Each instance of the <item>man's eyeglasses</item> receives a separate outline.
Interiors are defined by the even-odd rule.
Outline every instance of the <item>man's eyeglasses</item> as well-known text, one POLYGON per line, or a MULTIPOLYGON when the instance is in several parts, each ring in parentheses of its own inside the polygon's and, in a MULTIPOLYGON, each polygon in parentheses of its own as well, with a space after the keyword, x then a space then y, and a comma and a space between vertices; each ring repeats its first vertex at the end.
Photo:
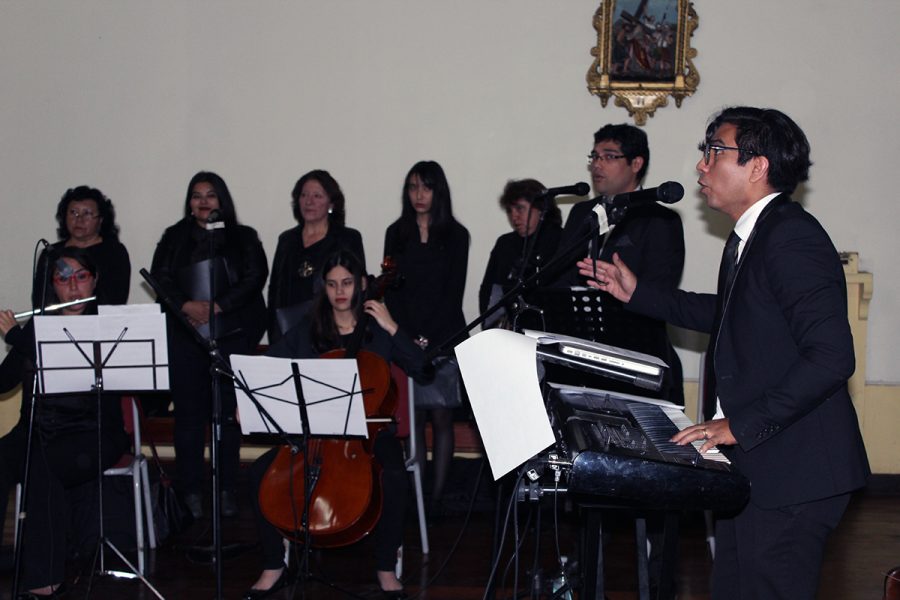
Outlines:
POLYGON ((91 210, 86 210, 70 209, 67 214, 74 219, 84 218, 86 220, 92 220, 98 217, 98 213, 91 210))
POLYGON ((609 162, 620 159, 625 158, 625 155, 621 154, 615 154, 609 153, 599 154, 593 151, 587 155, 588 165, 596 161, 603 162, 609 162))
POLYGON ((92 273, 86 269, 80 269, 76 271, 67 273, 54 272, 53 279, 54 283, 62 285, 68 284, 73 278, 76 282, 81 283, 88 282, 94 277, 92 273))
POLYGON ((701 142, 698 146, 698 148, 703 154, 704 164, 709 165, 711 156, 718 157, 722 152, 730 150, 742 152, 749 155, 755 155, 757 153, 741 148, 701 142))

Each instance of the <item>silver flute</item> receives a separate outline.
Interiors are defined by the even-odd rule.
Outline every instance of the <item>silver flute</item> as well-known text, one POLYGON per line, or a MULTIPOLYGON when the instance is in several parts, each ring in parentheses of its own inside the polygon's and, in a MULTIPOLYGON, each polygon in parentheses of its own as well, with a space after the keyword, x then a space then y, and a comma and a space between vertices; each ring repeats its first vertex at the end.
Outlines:
MULTIPOLYGON (((89 302, 94 301, 97 296, 92 296, 87 298, 79 299, 47 306, 44 310, 46 312, 54 311, 72 306, 89 302)), ((22 312, 14 314, 15 320, 20 320, 35 315, 39 314, 43 311, 40 307, 32 310, 22 312)))

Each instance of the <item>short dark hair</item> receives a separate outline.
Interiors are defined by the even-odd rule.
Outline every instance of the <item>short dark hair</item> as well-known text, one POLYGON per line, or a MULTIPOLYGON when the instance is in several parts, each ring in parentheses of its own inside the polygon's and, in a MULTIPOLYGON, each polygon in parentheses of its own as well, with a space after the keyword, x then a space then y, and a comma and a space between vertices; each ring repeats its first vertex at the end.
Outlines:
POLYGON ((738 164, 744 165, 754 156, 765 156, 769 162, 768 183, 777 192, 792 193, 799 183, 807 180, 811 164, 809 143, 801 128, 787 115, 775 109, 739 106, 724 109, 714 117, 707 127, 705 139, 708 144, 712 140, 717 129, 724 124, 731 124, 736 127, 735 142, 736 146, 741 149, 738 154, 738 164))
POLYGON ((219 175, 213 172, 205 171, 200 171, 193 176, 188 184, 184 208, 184 213, 185 217, 191 217, 191 211, 190 202, 194 186, 199 183, 207 183, 211 185, 217 194, 220 214, 226 226, 226 232, 231 231, 237 224, 237 218, 234 202, 226 183, 219 175))
POLYGON ((637 175, 638 184, 643 180, 649 165, 650 155, 647 135, 644 131, 634 126, 623 123, 614 125, 608 124, 602 127, 594 133, 594 144, 609 140, 618 142, 629 166, 637 156, 643 158, 643 164, 637 175))
POLYGON ((58 239, 64 241, 69 239, 71 235, 66 226, 66 217, 70 204, 76 201, 93 200, 97 206, 98 216, 102 219, 99 234, 103 240, 118 240, 119 228, 115 221, 115 210, 111 201, 99 190, 85 185, 81 185, 67 190, 62 197, 57 205, 56 218, 58 225, 57 233, 58 239))
POLYGON ((509 180, 505 186, 502 194, 499 199, 499 205, 505 211, 509 211, 512 205, 520 199, 525 199, 532 207, 543 211, 546 205, 545 223, 552 225, 562 225, 561 212, 553 197, 546 198, 543 193, 547 190, 542 183, 534 179, 522 179, 520 180, 509 180))
POLYGON ((323 188, 332 205, 332 211, 328 214, 329 222, 341 226, 345 225, 345 197, 338 183, 327 170, 315 169, 303 175, 295 184, 291 193, 292 201, 291 206, 294 217, 301 226, 304 222, 299 206, 299 199, 304 185, 311 180, 317 181, 323 188))

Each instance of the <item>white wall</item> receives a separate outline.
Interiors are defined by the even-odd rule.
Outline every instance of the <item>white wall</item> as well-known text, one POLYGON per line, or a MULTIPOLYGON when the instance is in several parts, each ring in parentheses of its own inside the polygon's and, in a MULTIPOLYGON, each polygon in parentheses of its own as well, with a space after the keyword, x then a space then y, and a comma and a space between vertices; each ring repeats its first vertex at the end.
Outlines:
MULTIPOLYGON (((270 2, 16 2, 0 0, 0 237, 4 254, 0 306, 28 307, 32 248, 37 238, 54 236, 54 206, 65 189, 83 183, 98 187, 113 199, 135 270, 131 301, 149 300, 136 269, 147 266, 161 231, 180 217, 187 180, 199 169, 217 170, 229 183, 242 221, 257 228, 271 257, 278 233, 292 224, 288 203, 292 183, 310 168, 326 168, 339 180, 348 199, 348 224, 363 231, 370 270, 378 266, 385 227, 399 214, 402 177, 415 160, 438 159, 448 172, 457 216, 472 232, 465 314, 475 317, 477 287, 493 240, 508 227, 495 201, 506 179, 531 176, 553 187, 587 179, 584 160, 594 130, 605 123, 627 121, 625 109, 602 105, 586 92, 585 77, 596 35, 590 22, 600 0, 519 0, 270 2)), ((869 381, 900 382, 894 351, 900 330, 896 200, 889 193, 899 150, 897 116, 900 3, 890 0, 755 0, 694 0, 701 24, 694 37, 701 89, 680 108, 664 107, 646 126, 653 152, 647 185, 674 178, 689 190, 677 208, 684 219, 687 248, 685 288, 711 291, 728 223, 705 208, 694 183, 697 146, 711 112, 735 103, 776 106, 794 117, 810 136, 815 164, 802 201, 826 226, 839 249, 859 251, 863 268, 876 274, 870 317, 869 381)), ((696 373, 698 340, 683 336, 686 373, 696 373)))

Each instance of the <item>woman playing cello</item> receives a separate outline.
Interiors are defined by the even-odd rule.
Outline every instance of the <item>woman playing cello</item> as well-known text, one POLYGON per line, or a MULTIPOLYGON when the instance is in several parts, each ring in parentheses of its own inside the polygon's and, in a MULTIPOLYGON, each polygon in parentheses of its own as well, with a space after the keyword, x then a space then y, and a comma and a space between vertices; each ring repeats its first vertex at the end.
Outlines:
MULTIPOLYGON (((353 333, 362 333, 362 348, 397 364, 413 377, 422 378, 426 363, 425 354, 398 326, 384 304, 375 300, 364 301, 365 271, 359 259, 349 251, 343 250, 329 256, 321 272, 325 287, 317 295, 311 312, 300 324, 286 333, 269 351, 269 355, 290 358, 313 358, 328 350, 346 347, 353 333), (357 325, 366 314, 370 319, 366 332, 357 332, 357 325)), ((403 598, 402 585, 394 573, 398 549, 402 541, 402 529, 407 497, 407 477, 400 443, 388 427, 378 433, 374 442, 374 456, 382 468, 383 510, 374 531, 376 572, 379 585, 387 598, 403 598)), ((251 600, 263 599, 289 583, 283 559, 284 553, 281 533, 263 517, 259 504, 259 490, 268 469, 279 449, 273 449, 258 459, 250 468, 251 500, 256 517, 263 557, 263 572, 243 598, 251 600)))

